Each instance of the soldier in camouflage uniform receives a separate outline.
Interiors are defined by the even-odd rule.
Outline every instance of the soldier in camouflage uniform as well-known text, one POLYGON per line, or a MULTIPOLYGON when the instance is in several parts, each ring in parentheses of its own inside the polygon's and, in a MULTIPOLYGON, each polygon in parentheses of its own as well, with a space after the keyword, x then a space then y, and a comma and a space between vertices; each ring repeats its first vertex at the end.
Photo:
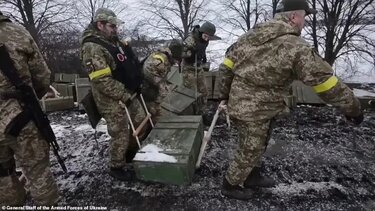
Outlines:
POLYGON ((141 80, 141 68, 138 60, 131 48, 127 43, 119 41, 117 33, 117 28, 121 22, 112 11, 108 9, 101 8, 96 11, 94 19, 85 30, 81 39, 81 60, 83 65, 88 72, 91 83, 93 97, 100 113, 106 121, 109 135, 111 136, 110 147, 110 175, 120 180, 128 180, 133 179, 135 173, 128 168, 124 168, 126 164, 126 153, 129 143, 129 131, 128 127, 129 121, 126 116, 124 108, 124 104, 126 104, 133 119, 135 114, 137 114, 137 109, 141 107, 138 101, 134 100, 130 103, 129 99, 133 93, 139 91, 141 80))
POLYGON ((266 187, 274 185, 269 179, 260 175, 258 169, 254 169, 264 152, 270 132, 270 123, 272 119, 287 112, 287 108, 284 102, 284 98, 288 93, 289 87, 294 79, 300 80, 313 88, 318 95, 326 102, 338 107, 350 121, 358 125, 363 121, 363 116, 358 99, 354 96, 352 91, 335 76, 331 66, 323 60, 309 44, 300 37, 301 31, 304 26, 304 16, 317 12, 309 7, 306 0, 283 0, 280 4, 274 19, 268 22, 259 25, 239 38, 237 42, 228 49, 224 61, 220 66, 220 70, 226 74, 222 82, 221 94, 223 99, 228 99, 228 109, 232 119, 239 129, 239 137, 240 141, 238 151, 230 165, 223 182, 222 193, 229 197, 240 199, 248 199, 252 197, 252 188, 257 186, 266 187))
MULTIPOLYGON (((15 173, 15 158, 28 181, 28 189, 35 203, 39 205, 55 205, 59 198, 58 189, 50 169, 49 152, 49 145, 40 134, 33 121, 29 121, 21 130, 17 137, 12 136, 7 133, 10 129, 11 125, 24 113, 19 103, 16 98, 5 97, 7 93, 15 92, 15 88, 3 74, 0 74, 0 114, 1 118, 0 123, 0 206, 13 205, 24 205, 26 197, 26 192, 15 173)), ((21 78, 27 83, 33 87, 39 98, 47 93, 50 82, 50 72, 36 44, 31 36, 24 28, 13 23, 6 17, 0 13, 0 45, 5 45, 21 78)))
POLYGON ((143 67, 143 72, 145 81, 144 92, 145 99, 149 99, 147 103, 149 110, 152 115, 155 122, 157 122, 158 118, 163 114, 160 105, 162 100, 177 86, 167 81, 167 76, 170 71, 172 66, 176 63, 180 62, 182 53, 182 42, 178 40, 173 40, 164 48, 162 48, 151 54, 145 61, 143 67), (153 96, 146 97, 151 94, 153 96))
POLYGON ((199 92, 203 94, 204 99, 206 98, 208 93, 204 80, 204 76, 203 71, 209 71, 209 63, 207 63, 206 50, 210 39, 219 39, 215 34, 216 30, 215 26, 209 22, 205 22, 202 26, 196 25, 190 35, 184 40, 183 65, 183 69, 182 73, 184 86, 191 89, 195 89, 199 92), (196 69, 197 71, 197 77, 196 74, 196 69))

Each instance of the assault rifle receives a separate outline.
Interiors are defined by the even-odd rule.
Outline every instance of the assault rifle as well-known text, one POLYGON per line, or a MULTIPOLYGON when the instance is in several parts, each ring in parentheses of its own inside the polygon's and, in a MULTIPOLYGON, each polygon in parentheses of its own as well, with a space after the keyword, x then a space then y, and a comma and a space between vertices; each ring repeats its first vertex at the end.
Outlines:
MULTIPOLYGON (((32 87, 24 82, 19 76, 11 58, 10 57, 5 45, 0 45, 0 69, 3 73, 16 88, 16 91, 13 97, 17 99, 22 107, 24 112, 23 119, 23 127, 30 119, 34 122, 38 130, 44 138, 52 148, 58 162, 64 171, 67 172, 67 168, 58 153, 59 147, 54 133, 51 127, 47 116, 42 110, 37 97, 32 87), (25 117, 27 121, 25 121, 25 117)), ((18 128, 12 130, 16 133, 19 133, 22 128, 18 127, 18 128)), ((11 134, 14 135, 19 135, 17 134, 11 134)), ((17 123, 14 124, 17 125, 17 123)))

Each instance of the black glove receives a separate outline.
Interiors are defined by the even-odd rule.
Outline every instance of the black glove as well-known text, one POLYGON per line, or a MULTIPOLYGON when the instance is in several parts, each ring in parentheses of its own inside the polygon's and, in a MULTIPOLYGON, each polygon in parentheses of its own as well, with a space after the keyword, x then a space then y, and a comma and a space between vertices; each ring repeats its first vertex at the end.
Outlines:
POLYGON ((355 117, 351 116, 345 115, 346 119, 355 125, 357 125, 361 124, 364 118, 363 112, 361 110, 361 113, 357 116, 353 116, 355 117))

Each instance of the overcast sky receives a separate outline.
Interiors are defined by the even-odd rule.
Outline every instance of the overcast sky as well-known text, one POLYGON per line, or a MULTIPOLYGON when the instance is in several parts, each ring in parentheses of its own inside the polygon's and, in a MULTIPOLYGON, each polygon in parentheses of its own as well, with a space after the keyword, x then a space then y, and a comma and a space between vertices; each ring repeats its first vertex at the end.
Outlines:
MULTIPOLYGON (((231 44, 236 41, 237 37, 230 34, 226 32, 226 28, 220 20, 220 18, 215 16, 215 14, 212 14, 207 18, 217 26, 217 35, 223 38, 219 41, 211 41, 208 47, 207 51, 209 60, 212 62, 212 67, 217 68, 219 64, 223 61, 224 57, 224 53, 227 48, 231 44)), ((143 12, 140 12, 139 0, 127 0, 125 2, 129 9, 128 11, 118 15, 125 21, 124 27, 132 27, 136 22, 139 18, 142 18, 142 15, 148 15, 143 12)), ((358 66, 354 67, 361 71, 359 72, 365 73, 365 75, 359 74, 354 78, 346 80, 356 81, 371 82, 375 82, 375 74, 374 65, 368 62, 362 61, 358 61, 358 66)), ((348 67, 340 60, 334 66, 337 70, 338 75, 345 77, 341 72, 348 67)), ((220 8, 215 1, 208 1, 208 7, 219 12, 220 8)), ((263 3, 267 4, 271 4, 272 0, 264 0, 263 3)), ((236 34, 240 35, 244 32, 241 31, 237 31, 236 34)))

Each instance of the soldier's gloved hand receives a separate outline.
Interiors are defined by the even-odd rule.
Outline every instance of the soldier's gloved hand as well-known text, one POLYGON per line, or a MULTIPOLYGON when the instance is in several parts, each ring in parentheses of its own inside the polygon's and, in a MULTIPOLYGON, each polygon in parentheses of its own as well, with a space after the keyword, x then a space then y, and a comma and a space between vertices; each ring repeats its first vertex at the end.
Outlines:
POLYGON ((347 120, 355 125, 359 125, 363 122, 364 116, 363 112, 361 111, 359 115, 355 116, 351 116, 345 115, 345 116, 347 120))
POLYGON ((219 105, 219 109, 224 110, 228 109, 227 108, 227 100, 221 100, 220 104, 219 105))

